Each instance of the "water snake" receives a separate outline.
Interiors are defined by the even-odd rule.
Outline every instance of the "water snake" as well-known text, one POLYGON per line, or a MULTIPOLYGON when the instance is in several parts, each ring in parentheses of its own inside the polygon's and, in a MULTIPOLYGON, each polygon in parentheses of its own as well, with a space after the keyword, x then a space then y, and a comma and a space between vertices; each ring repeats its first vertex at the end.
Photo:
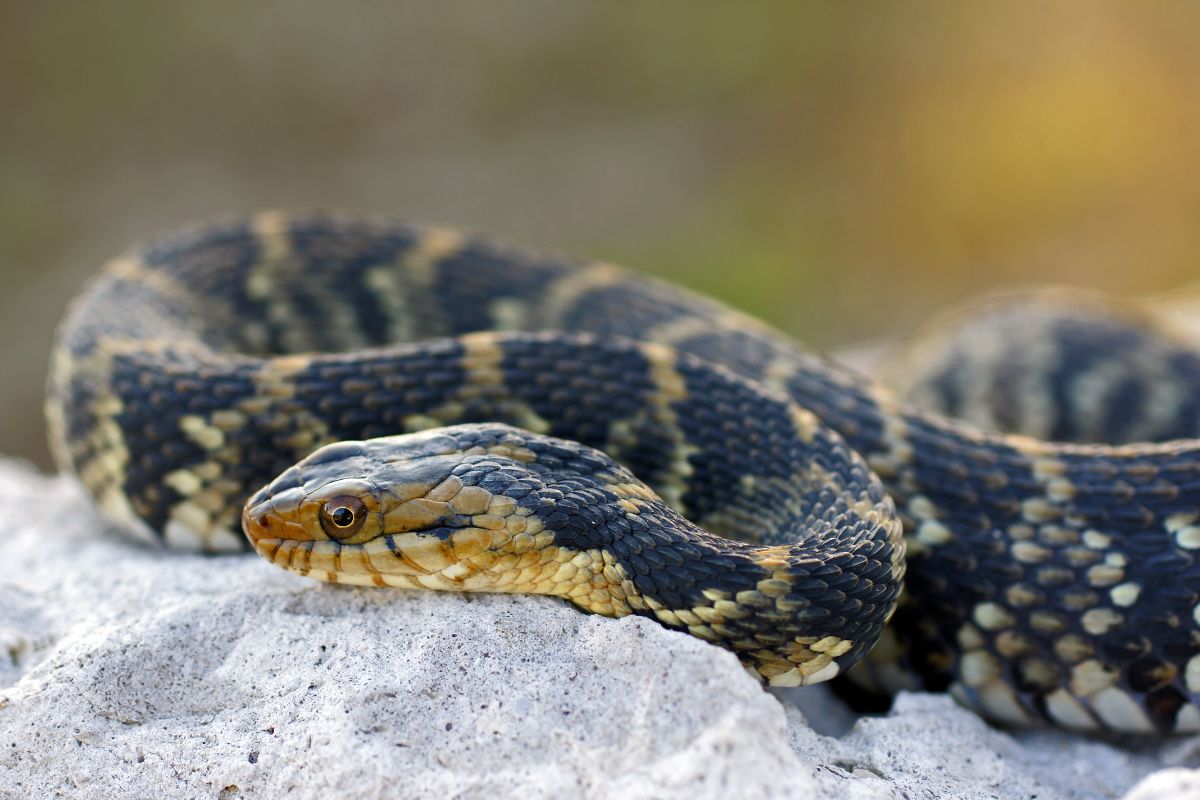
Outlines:
POLYGON ((46 411, 55 461, 81 478, 106 518, 134 536, 183 548, 219 551, 249 547, 291 569, 335 582, 558 594, 597 613, 647 615, 736 651, 748 668, 777 685, 829 679, 863 657, 894 612, 887 639, 899 658, 875 667, 877 676, 953 692, 960 701, 997 721, 1145 733, 1200 730, 1200 441, 1116 446, 1053 443, 984 431, 902 402, 874 380, 839 366, 738 312, 680 289, 611 266, 527 250, 446 228, 341 214, 270 212, 218 220, 161 236, 112 261, 72 306, 55 340, 46 411))

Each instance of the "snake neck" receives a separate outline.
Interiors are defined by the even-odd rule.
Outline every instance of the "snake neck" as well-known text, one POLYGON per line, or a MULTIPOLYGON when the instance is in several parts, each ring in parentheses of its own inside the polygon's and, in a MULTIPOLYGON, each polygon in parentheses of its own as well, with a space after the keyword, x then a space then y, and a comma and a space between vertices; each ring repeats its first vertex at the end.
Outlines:
MULTIPOLYGON (((590 611, 619 616, 631 613, 655 618, 661 623, 730 648, 755 672, 773 685, 799 685, 825 680, 856 662, 875 639, 900 590, 890 547, 868 534, 868 526, 834 557, 821 556, 813 544, 754 545, 722 539, 689 522, 646 487, 624 473, 619 477, 601 476, 601 482, 572 478, 541 491, 536 516, 553 535, 556 560, 590 573, 590 580, 543 593, 557 594, 590 611)), ((505 584, 505 590, 530 591, 530 587, 505 584)), ((814 529, 811 542, 821 541, 822 532, 814 529)))

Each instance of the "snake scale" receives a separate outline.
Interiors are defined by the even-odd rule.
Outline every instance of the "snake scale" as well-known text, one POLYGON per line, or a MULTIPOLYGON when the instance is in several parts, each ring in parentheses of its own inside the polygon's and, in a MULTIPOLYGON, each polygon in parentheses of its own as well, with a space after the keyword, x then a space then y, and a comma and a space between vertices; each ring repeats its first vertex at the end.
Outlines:
POLYGON ((329 581, 371 585, 553 594, 599 614, 643 614, 733 650, 749 669, 773 685, 809 684, 843 673, 884 636, 883 656, 862 663, 881 682, 950 691, 962 703, 999 722, 1151 734, 1200 731, 1200 441, 1114 446, 1051 443, 978 429, 902 402, 875 381, 825 360, 750 318, 711 301, 610 266, 524 250, 450 229, 348 215, 266 213, 218 220, 163 236, 114 259, 73 305, 59 331, 50 368, 47 417, 55 460, 81 480, 106 518, 135 537, 206 552, 252 548, 281 567, 329 581))

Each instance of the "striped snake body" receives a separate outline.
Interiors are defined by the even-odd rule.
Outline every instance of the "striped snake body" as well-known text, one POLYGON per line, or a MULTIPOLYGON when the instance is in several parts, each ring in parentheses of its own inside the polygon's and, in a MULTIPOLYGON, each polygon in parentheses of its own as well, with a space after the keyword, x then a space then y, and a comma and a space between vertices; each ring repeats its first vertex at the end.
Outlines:
POLYGON ((108 519, 136 536, 214 552, 251 547, 282 567, 327 580, 352 584, 554 594, 604 615, 642 614, 727 647, 772 685, 806 685, 838 675, 865 655, 895 611, 875 678, 950 691, 963 703, 1001 722, 1145 733, 1200 731, 1200 443, 1188 440, 1121 447, 1046 443, 1021 436, 990 434, 903 403, 873 381, 821 359, 757 322, 706 299, 599 264, 523 251, 447 229, 336 215, 265 213, 208 224, 163 237, 114 260, 71 308, 55 345, 46 405, 57 463, 80 477, 108 519))

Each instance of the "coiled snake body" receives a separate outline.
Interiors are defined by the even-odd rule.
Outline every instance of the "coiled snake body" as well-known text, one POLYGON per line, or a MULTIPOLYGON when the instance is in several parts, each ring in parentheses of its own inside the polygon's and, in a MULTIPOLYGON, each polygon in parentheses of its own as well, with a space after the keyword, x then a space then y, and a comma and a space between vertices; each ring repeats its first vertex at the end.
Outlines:
POLYGON ((1200 443, 1189 440, 1121 447, 1055 444, 989 433, 901 404, 886 390, 721 305, 611 267, 522 251, 450 230, 338 215, 266 213, 209 224, 166 236, 113 261, 74 305, 60 331, 51 366, 47 413, 55 459, 82 480, 108 518, 135 535, 180 547, 221 551, 252 547, 280 566, 327 580, 359 584, 556 594, 597 613, 647 615, 732 649, 750 669, 777 686, 812 683, 841 673, 870 650, 896 606, 909 550, 905 598, 888 631, 901 663, 879 662, 875 675, 952 691, 961 702, 999 721, 1145 733, 1200 731, 1200 443))

